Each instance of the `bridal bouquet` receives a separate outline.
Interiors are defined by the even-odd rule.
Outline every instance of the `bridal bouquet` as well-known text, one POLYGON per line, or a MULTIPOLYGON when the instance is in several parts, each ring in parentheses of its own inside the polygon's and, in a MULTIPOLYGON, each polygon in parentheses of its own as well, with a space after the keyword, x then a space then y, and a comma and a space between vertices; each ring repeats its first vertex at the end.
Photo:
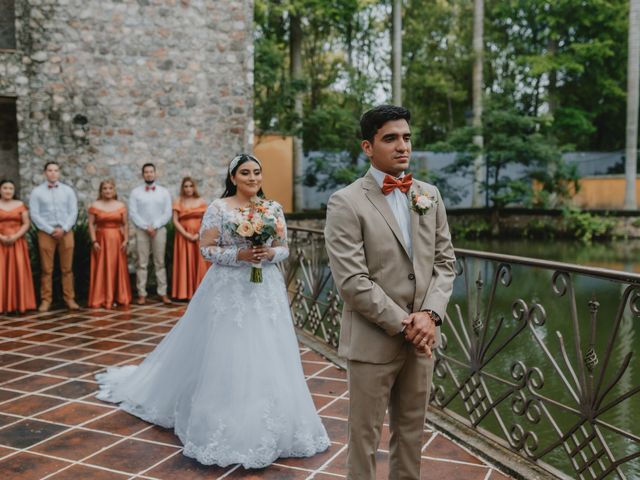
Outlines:
MULTIPOLYGON (((259 199, 254 199, 248 207, 238 209, 238 214, 235 221, 231 223, 231 228, 241 237, 247 240, 254 246, 262 246, 266 244, 271 240, 281 240, 284 233, 284 226, 275 211, 273 203, 259 199)), ((252 266, 251 272, 250 281, 254 283, 262 283, 263 279, 261 266, 252 266)))

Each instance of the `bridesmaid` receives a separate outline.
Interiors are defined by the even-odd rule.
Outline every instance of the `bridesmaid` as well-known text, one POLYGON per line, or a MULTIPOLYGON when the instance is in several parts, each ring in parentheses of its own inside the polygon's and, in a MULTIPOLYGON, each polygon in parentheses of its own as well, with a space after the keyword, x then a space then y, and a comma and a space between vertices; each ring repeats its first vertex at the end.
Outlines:
POLYGON ((202 257, 199 250, 199 231, 202 218, 207 207, 205 202, 198 193, 195 183, 191 177, 185 177, 182 181, 179 197, 173 206, 173 222, 177 232, 174 238, 173 270, 172 279, 172 296, 177 299, 191 299, 210 265, 202 257))
POLYGON ((27 243, 24 237, 30 226, 30 221, 27 208, 24 203, 15 198, 15 183, 10 180, 0 180, 0 313, 17 311, 21 313, 36 308, 34 287, 27 243))
POLYGON ((116 303, 123 306, 129 305, 132 297, 127 261, 128 227, 128 218, 125 203, 118 201, 114 180, 108 179, 100 182, 98 199, 90 205, 88 210, 89 216, 88 225, 92 243, 90 283, 88 305, 91 309, 101 307, 109 309, 116 303))

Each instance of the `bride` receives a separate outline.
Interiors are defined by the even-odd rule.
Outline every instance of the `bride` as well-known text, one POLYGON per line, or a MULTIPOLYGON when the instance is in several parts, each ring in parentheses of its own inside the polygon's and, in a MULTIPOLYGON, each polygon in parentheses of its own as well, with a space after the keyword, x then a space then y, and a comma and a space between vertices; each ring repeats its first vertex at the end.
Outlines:
MULTIPOLYGON (((223 198, 212 201, 204 216, 200 233, 202 255, 216 265, 209 269, 183 316, 157 347, 139 366, 110 367, 106 373, 96 375, 100 388, 98 399, 120 403, 120 408, 142 419, 167 428, 172 427, 184 446, 183 454, 207 465, 241 464, 246 468, 263 468, 281 457, 307 457, 326 450, 330 442, 313 403, 304 378, 283 279, 275 263, 287 259, 286 230, 282 236, 285 240, 254 248, 231 227, 237 221, 240 209, 248 207, 256 196, 262 196, 262 166, 256 157, 244 154, 234 158, 229 166, 223 198), (263 283, 250 283, 250 267, 263 264, 263 283)), ((276 212, 280 228, 285 226, 282 208, 276 202, 263 200, 262 205, 276 212)))

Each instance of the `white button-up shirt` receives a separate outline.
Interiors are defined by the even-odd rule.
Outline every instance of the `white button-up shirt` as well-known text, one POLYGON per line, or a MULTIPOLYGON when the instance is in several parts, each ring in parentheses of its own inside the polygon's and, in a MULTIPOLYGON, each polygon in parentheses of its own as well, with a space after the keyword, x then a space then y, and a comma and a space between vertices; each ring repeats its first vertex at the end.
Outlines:
POLYGON ((132 191, 129 202, 129 213, 135 225, 141 229, 145 229, 149 226, 155 229, 159 229, 168 223, 172 215, 172 208, 171 197, 167 189, 159 185, 153 184, 147 190, 147 185, 142 185, 137 187, 132 191))
POLYGON ((34 188, 31 194, 29 202, 30 216, 38 229, 50 235, 56 227, 60 227, 66 232, 70 231, 76 223, 78 212, 77 199, 75 193, 72 188, 58 181, 53 188, 49 188, 49 183, 46 182, 34 188))
MULTIPOLYGON (((388 203, 401 230, 410 257, 412 258, 411 225, 408 198, 406 193, 402 193, 401 189, 396 188, 389 194, 385 196, 388 203)), ((382 189, 384 178, 387 174, 371 166, 370 171, 374 178, 382 189)), ((404 171, 403 173, 397 178, 402 178, 404 175, 404 171)))

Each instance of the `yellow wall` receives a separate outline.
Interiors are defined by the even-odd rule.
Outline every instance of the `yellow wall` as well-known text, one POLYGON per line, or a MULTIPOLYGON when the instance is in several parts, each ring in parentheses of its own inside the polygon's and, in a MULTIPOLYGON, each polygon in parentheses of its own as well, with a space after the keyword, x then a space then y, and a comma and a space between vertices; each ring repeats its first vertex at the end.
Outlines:
POLYGON ((267 198, 275 200, 283 206, 285 212, 289 213, 293 211, 293 185, 292 150, 293 142, 291 137, 269 134, 270 135, 254 136, 254 154, 261 162, 263 166, 263 189, 267 198))
MULTIPOLYGON (((580 190, 573 198, 573 204, 579 207, 589 209, 623 209, 624 203, 625 181, 624 176, 600 176, 598 177, 582 177, 579 182, 580 184, 580 190)), ((636 206, 640 208, 640 179, 636 179, 636 206)))

